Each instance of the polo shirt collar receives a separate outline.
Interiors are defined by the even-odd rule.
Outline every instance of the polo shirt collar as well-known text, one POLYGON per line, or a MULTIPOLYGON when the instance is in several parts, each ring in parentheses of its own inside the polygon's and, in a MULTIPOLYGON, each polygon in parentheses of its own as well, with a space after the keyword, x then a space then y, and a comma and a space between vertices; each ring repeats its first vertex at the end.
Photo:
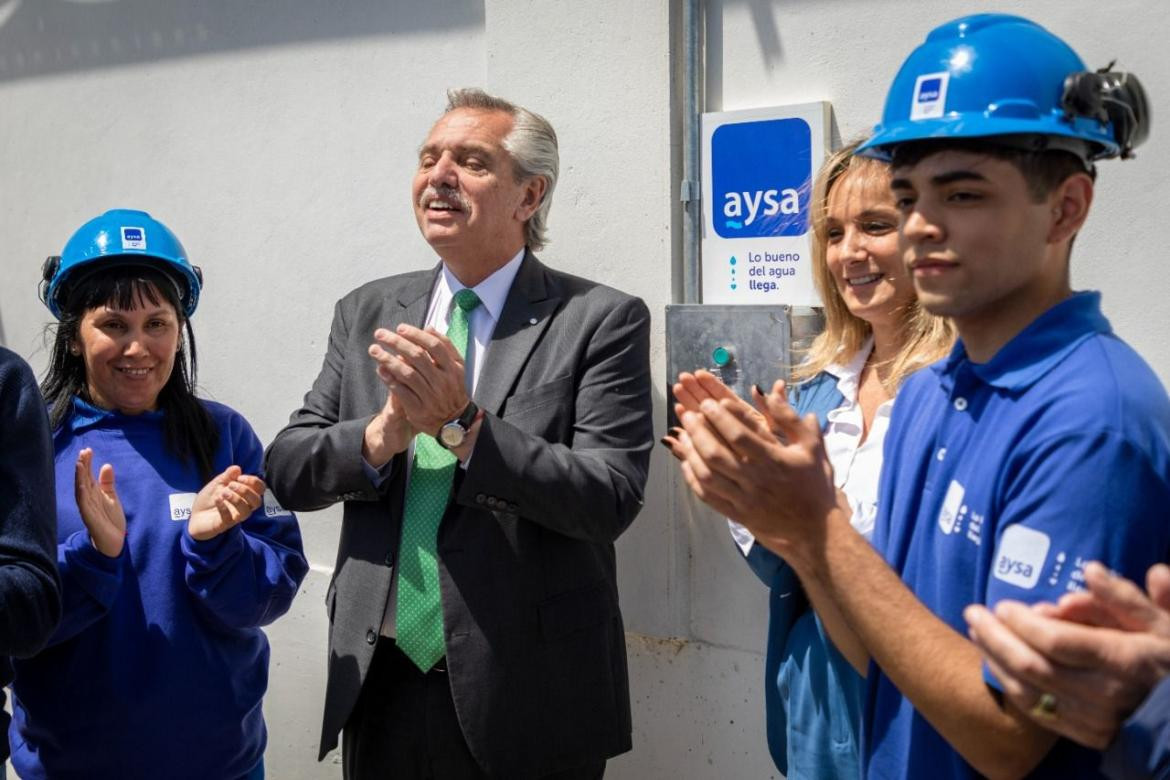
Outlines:
POLYGON ((1100 292, 1079 292, 1047 310, 1004 346, 987 363, 974 363, 968 359, 963 341, 957 341, 949 357, 932 368, 941 375, 953 377, 964 363, 978 379, 991 386, 1006 390, 1022 390, 1035 383, 1062 361, 1085 340, 1094 335, 1111 332, 1111 325, 1100 310, 1100 292))

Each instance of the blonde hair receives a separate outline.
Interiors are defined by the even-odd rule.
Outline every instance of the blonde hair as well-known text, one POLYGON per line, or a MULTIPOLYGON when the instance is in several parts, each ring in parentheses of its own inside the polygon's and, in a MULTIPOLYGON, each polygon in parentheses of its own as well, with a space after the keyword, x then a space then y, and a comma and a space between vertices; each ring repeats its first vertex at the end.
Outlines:
MULTIPOLYGON (((860 140, 848 144, 830 156, 818 173, 814 187, 811 213, 813 234, 812 267, 815 285, 824 305, 825 329, 811 344, 803 361, 792 369, 793 382, 811 379, 831 364, 852 357, 860 350, 872 333, 869 323, 851 313, 840 293, 827 265, 827 229, 828 203, 832 188, 848 176, 889 177, 889 166, 880 160, 856 156, 860 140)), ((901 314, 905 337, 902 347, 887 363, 883 385, 893 394, 910 374, 946 356, 954 343, 955 331, 949 319, 933 315, 922 309, 915 298, 901 314)))

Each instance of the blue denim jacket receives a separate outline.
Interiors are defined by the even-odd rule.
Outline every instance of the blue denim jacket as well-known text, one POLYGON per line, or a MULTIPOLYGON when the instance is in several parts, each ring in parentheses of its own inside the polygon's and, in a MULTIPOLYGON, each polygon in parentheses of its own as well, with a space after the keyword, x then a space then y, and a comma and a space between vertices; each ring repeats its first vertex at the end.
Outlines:
MULTIPOLYGON (((811 609, 794 571, 778 556, 756 543, 746 557, 747 563, 770 590, 765 696, 767 736, 770 753, 778 769, 792 780, 800 778, 860 778, 860 724, 865 681, 831 643, 819 618, 811 609)), ((799 414, 815 413, 824 428, 828 412, 845 402, 836 386, 836 377, 823 373, 799 386, 793 403, 799 414)))

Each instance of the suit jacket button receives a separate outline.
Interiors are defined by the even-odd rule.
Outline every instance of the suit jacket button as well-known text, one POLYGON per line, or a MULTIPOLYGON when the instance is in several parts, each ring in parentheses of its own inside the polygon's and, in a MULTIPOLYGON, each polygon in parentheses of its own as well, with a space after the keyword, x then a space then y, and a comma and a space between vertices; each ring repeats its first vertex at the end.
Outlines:
POLYGON ((489 496, 486 500, 487 507, 495 508, 499 504, 498 500, 494 497, 489 496))
POLYGON ((476 503, 481 504, 485 503, 486 497, 484 493, 480 493, 475 496, 476 503))
POLYGON ((387 567, 392 567, 394 563, 394 559, 393 550, 387 552, 384 560, 387 567))
POLYGON ((375 644, 377 640, 377 634, 371 629, 367 631, 366 638, 367 643, 371 645, 375 644))

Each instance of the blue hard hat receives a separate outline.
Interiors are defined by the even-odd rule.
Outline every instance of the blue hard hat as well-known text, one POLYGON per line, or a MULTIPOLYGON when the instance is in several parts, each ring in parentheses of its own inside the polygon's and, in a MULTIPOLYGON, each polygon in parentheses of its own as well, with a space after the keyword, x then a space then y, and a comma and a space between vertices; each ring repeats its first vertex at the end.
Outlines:
POLYGON ((100 268, 121 265, 135 265, 162 270, 175 280, 184 316, 191 317, 197 306, 202 284, 201 270, 188 261, 185 249, 172 231, 143 211, 115 208, 85 223, 69 239, 60 256, 48 257, 43 268, 43 280, 40 287, 40 297, 56 318, 61 318, 60 297, 69 282, 100 268))
POLYGON ((1149 111, 1144 91, 1134 75, 1107 71, 1087 72, 1082 59, 1062 40, 1031 20, 1004 14, 978 14, 954 20, 934 29, 906 60, 889 89, 881 122, 858 152, 888 160, 893 147, 906 142, 1010 136, 1032 143, 1011 143, 1037 149, 1054 148, 1075 152, 1086 161, 1127 155, 1148 135, 1149 111))

